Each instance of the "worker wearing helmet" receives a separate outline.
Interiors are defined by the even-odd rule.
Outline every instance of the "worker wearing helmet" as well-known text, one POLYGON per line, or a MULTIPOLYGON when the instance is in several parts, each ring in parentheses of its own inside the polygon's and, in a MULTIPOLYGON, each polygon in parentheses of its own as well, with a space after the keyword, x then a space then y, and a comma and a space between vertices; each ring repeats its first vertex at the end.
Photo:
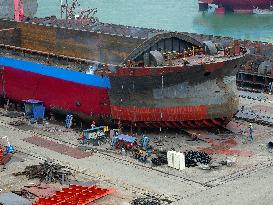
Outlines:
POLYGON ((94 121, 92 121, 91 128, 95 128, 96 126, 96 122, 94 121))
POLYGON ((252 144, 254 140, 253 137, 253 126, 251 122, 249 125, 249 140, 252 144))

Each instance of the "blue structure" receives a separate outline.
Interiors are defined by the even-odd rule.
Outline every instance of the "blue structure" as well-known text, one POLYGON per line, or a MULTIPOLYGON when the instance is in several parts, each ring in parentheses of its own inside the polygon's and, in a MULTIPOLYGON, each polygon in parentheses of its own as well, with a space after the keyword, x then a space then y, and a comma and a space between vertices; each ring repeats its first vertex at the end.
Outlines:
POLYGON ((37 100, 33 99, 29 99, 29 100, 22 101, 24 102, 25 112, 26 116, 32 119, 36 120, 43 119, 45 114, 45 108, 42 101, 37 100))
POLYGON ((5 146, 6 150, 6 154, 14 153, 15 150, 13 146, 11 145, 7 145, 5 146))
POLYGON ((16 68, 21 70, 38 74, 56 78, 69 81, 86 85, 99 87, 106 88, 111 88, 110 81, 108 77, 100 77, 102 76, 88 74, 74 71, 66 69, 60 67, 50 66, 42 64, 25 61, 11 58, 2 56, 0 56, 0 65, 16 68))
POLYGON ((15 150, 14 147, 10 144, 7 136, 3 136, 5 137, 2 137, 2 141, 4 142, 3 144, 6 144, 4 145, 5 149, 5 154, 4 152, 5 156, 7 154, 14 153, 15 150), (3 141, 4 140, 6 140, 6 142, 3 141))
POLYGON ((73 115, 67 114, 67 115, 65 120, 66 128, 70 129, 72 125, 73 115))
POLYGON ((141 139, 141 146, 145 149, 147 150, 150 140, 148 136, 143 135, 143 137, 141 139))

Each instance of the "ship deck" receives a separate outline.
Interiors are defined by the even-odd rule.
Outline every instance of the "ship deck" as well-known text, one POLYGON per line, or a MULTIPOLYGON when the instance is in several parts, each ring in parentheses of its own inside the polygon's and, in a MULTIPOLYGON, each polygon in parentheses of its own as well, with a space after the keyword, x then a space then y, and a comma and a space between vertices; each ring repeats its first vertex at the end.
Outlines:
MULTIPOLYGON (((202 64, 206 64, 222 62, 227 61, 231 59, 232 59, 232 57, 217 55, 195 55, 197 56, 192 56, 185 58, 180 58, 172 60, 171 61, 171 65, 176 66, 183 66, 186 60, 188 66, 193 66, 202 64)), ((168 62, 167 60, 165 65, 168 66, 168 62)))
MULTIPOLYGON (((87 59, 81 59, 68 56, 59 56, 54 54, 41 52, 23 48, 15 48, 14 46, 0 45, 0 56, 2 55, 8 57, 20 60, 28 61, 40 64, 44 64, 49 66, 53 66, 80 72, 88 72, 91 65, 98 63, 87 59)), ((201 54, 203 55, 198 55, 185 57, 181 57, 168 60, 166 59, 162 67, 168 67, 183 66, 187 65, 188 66, 194 66, 202 64, 208 64, 228 61, 240 57, 240 55, 236 56, 211 55, 207 55, 201 54)))

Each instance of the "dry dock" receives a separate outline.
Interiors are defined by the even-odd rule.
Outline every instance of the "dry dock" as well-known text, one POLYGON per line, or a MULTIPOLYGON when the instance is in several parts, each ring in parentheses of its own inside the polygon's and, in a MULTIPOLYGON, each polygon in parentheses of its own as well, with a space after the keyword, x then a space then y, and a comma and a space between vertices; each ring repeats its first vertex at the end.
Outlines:
MULTIPOLYGON (((273 155, 267 148, 267 143, 271 140, 272 126, 253 123, 254 129, 254 143, 250 144, 247 140, 247 121, 234 119, 227 127, 232 131, 219 134, 200 131, 199 140, 194 141, 184 133, 150 133, 151 141, 168 150, 173 148, 177 151, 196 150, 206 150, 217 154, 211 154, 214 161, 218 162, 227 157, 236 157, 236 164, 230 167, 222 166, 213 170, 202 170, 196 167, 187 168, 181 172, 166 166, 152 167, 150 163, 143 164, 128 156, 123 156, 119 153, 111 151, 109 146, 105 145, 95 148, 91 147, 87 148, 80 145, 77 140, 82 134, 74 130, 68 130, 62 125, 47 121, 43 124, 12 126, 10 123, 21 119, 1 116, 0 123, 0 130, 1 136, 7 135, 17 151, 11 162, 7 164, 0 174, 0 189, 7 191, 17 190, 30 183, 25 177, 13 177, 12 173, 22 171, 26 165, 34 164, 42 160, 49 159, 65 165, 75 172, 75 177, 84 181, 95 181, 98 185, 115 188, 116 193, 98 201, 97 204, 130 204, 130 201, 136 197, 144 195, 148 193, 162 199, 163 203, 182 204, 204 204, 268 204, 272 198, 270 194, 272 191, 271 184, 273 168, 273 155), (158 136, 162 137, 161 142, 157 142, 158 136)), ((257 108, 258 105, 268 110, 272 109, 273 96, 260 94, 263 98, 262 102, 257 98, 250 98, 240 97, 240 104, 245 110, 257 108)), ((242 92, 240 96, 252 96, 253 93, 242 92)), ((0 113, 6 113, 3 108, 0 113)), ((256 113, 262 111, 256 109, 256 113)))

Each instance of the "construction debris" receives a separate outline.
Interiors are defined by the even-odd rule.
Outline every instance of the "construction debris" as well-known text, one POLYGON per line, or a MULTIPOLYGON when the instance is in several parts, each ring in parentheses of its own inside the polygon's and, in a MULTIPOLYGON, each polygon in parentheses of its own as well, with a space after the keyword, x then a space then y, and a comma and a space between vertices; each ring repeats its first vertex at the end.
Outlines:
POLYGON ((252 110, 247 110, 249 111, 238 111, 235 116, 235 119, 239 120, 243 120, 248 122, 260 124, 260 125, 273 126, 273 119, 271 113, 264 113, 256 112, 252 110))
POLYGON ((13 175, 17 176, 21 175, 25 175, 30 179, 38 178, 41 182, 50 183, 54 183, 59 182, 63 184, 66 180, 67 182, 67 176, 71 175, 71 172, 65 169, 65 167, 51 162, 46 161, 43 163, 41 163, 38 165, 27 166, 23 172, 16 173, 13 175))
POLYGON ((19 126, 27 124, 26 123, 26 122, 22 120, 17 120, 19 121, 13 121, 8 124, 14 126, 19 126))
POLYGON ((24 115, 24 113, 15 111, 9 111, 11 112, 7 112, 7 113, 3 115, 10 118, 17 118, 25 116, 24 115))
POLYGON ((35 199, 35 195, 34 195, 31 193, 25 190, 21 190, 17 191, 13 191, 11 192, 19 196, 20 196, 29 200, 31 200, 35 199))
POLYGON ((0 165, 5 165, 11 160, 12 154, 9 154, 5 155, 1 156, 3 157, 0 156, 0 165))
POLYGON ((185 159, 186 167, 191 167, 198 166, 198 163, 206 165, 210 163, 211 159, 211 158, 208 154, 204 152, 194 151, 187 151, 189 152, 185 153, 185 159))
POLYGON ((239 92, 239 97, 253 100, 264 101, 264 102, 268 100, 268 97, 265 95, 261 93, 257 93, 247 92, 248 93, 244 92, 239 92))
POLYGON ((229 166, 230 167, 235 165, 236 163, 236 158, 234 157, 227 157, 225 161, 224 161, 226 166, 229 166))
POLYGON ((160 200, 160 199, 157 198, 153 196, 147 196, 145 197, 137 198, 132 201, 131 204, 132 205, 160 205, 162 204, 160 200))
POLYGON ((166 164, 168 164, 167 155, 167 151, 158 151, 157 156, 151 160, 153 164, 153 165, 158 166, 166 164))
POLYGON ((272 140, 269 142, 268 143, 267 147, 272 150, 273 148, 273 140, 272 140))

